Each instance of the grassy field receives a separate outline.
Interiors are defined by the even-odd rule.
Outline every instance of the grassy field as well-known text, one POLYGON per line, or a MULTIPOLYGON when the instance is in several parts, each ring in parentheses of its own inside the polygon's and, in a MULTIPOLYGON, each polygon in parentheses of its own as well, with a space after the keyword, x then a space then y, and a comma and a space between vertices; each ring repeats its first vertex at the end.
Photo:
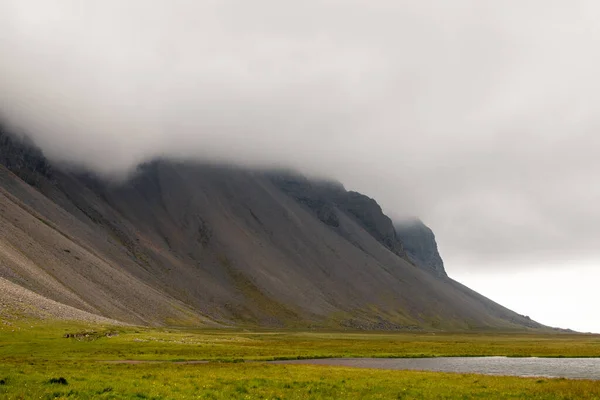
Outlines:
POLYGON ((600 337, 591 335, 556 334, 550 335, 522 334, 490 334, 362 333, 207 331, 203 330, 155 329, 34 323, 0 327, 0 398, 16 399, 41 398, 172 399, 181 398, 230 399, 278 399, 377 398, 381 399, 422 398, 528 398, 553 399, 600 398, 600 382, 557 379, 530 379, 442 373, 368 370, 346 368, 235 362, 245 360, 263 361, 286 358, 355 357, 476 356, 480 355, 600 357, 600 337), (163 361, 158 363, 128 364, 110 364, 110 360, 163 361), (207 360, 209 364, 177 364, 172 361, 207 360))

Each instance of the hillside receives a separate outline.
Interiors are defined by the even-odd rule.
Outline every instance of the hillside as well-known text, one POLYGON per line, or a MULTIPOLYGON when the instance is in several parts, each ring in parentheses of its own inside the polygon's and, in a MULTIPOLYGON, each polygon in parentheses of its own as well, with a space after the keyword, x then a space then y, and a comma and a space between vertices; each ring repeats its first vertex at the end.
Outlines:
POLYGON ((141 165, 133 176, 125 182, 108 182, 89 173, 69 172, 51 165, 35 147, 0 130, 0 276, 25 290, 83 312, 128 323, 154 325, 250 326, 373 329, 522 329, 542 326, 489 300, 422 263, 414 255, 415 246, 396 230, 375 200, 332 182, 312 180, 291 172, 251 170, 197 163, 157 160, 141 165))

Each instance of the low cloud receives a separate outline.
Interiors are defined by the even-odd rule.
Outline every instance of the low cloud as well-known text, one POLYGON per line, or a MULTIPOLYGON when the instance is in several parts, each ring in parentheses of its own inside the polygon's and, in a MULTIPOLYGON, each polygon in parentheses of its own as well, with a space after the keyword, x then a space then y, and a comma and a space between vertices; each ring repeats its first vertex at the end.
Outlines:
POLYGON ((161 155, 263 166, 286 166, 339 179, 348 187, 372 195, 393 216, 419 215, 435 230, 446 255, 467 261, 599 258, 600 222, 600 190, 595 182, 600 169, 600 127, 599 30, 600 5, 593 1, 512 0, 500 2, 471 0, 337 1, 333 0, 275 1, 106 0, 98 3, 73 0, 0 0, 0 115, 30 135, 49 157, 109 174, 122 173, 144 160, 161 155))

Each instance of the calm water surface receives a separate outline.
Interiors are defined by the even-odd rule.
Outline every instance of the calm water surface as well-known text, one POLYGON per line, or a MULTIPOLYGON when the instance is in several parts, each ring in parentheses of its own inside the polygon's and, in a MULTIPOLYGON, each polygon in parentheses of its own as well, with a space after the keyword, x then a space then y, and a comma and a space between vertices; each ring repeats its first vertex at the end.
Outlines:
POLYGON ((370 358, 350 358, 278 361, 276 363, 345 366, 353 367, 396 370, 419 370, 462 373, 471 373, 495 375, 509 375, 525 377, 543 377, 600 380, 600 358, 518 358, 496 357, 440 357, 438 358, 416 358, 394 359, 370 358))

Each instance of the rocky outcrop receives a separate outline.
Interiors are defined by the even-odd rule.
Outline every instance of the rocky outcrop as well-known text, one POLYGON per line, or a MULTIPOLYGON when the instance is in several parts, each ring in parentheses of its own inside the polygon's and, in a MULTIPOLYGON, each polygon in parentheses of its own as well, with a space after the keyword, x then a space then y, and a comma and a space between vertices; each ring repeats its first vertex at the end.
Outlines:
POLYGON ((298 174, 290 173, 281 173, 277 174, 271 173, 269 175, 276 186, 291 197, 314 212, 317 217, 324 223, 334 228, 340 227, 339 214, 343 213, 350 217, 358 223, 380 243, 395 254, 401 257, 406 257, 402 244, 397 236, 391 219, 385 215, 377 202, 373 199, 360 193, 352 191, 346 191, 343 185, 332 181, 310 180, 298 174))
POLYGON ((408 220, 401 223, 396 223, 396 231, 403 244, 409 259, 416 265, 424 269, 428 270, 441 277, 447 276, 442 258, 439 253, 437 243, 433 231, 418 219, 408 220))
POLYGON ((373 199, 357 192, 350 191, 339 195, 336 199, 339 208, 351 215, 377 240, 397 255, 404 258, 406 254, 401 241, 397 235, 392 222, 390 218, 385 215, 377 202, 373 199))
POLYGON ((339 227, 339 223, 338 210, 336 209, 334 199, 342 194, 346 192, 343 186, 339 183, 331 181, 314 180, 310 180, 303 176, 292 172, 270 172, 267 175, 275 185, 285 193, 309 209, 324 223, 333 227, 339 227))
POLYGON ((43 178, 51 178, 52 174, 52 168, 49 163, 38 148, 25 137, 21 138, 17 137, 12 134, 0 123, 0 164, 5 166, 9 170, 31 185, 37 186, 43 178))

